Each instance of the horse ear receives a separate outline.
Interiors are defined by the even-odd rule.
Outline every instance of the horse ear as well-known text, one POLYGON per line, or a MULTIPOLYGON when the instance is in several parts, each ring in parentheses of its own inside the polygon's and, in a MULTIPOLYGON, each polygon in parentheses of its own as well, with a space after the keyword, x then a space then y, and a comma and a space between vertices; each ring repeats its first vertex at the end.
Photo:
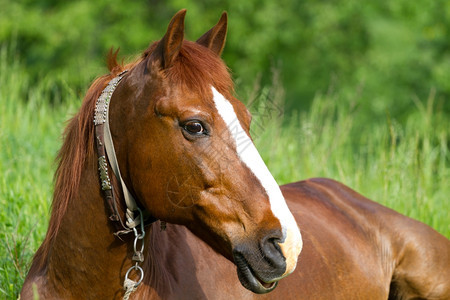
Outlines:
POLYGON ((170 22, 166 33, 160 41, 157 46, 154 52, 161 60, 161 66, 163 69, 167 68, 171 65, 178 55, 181 48, 184 37, 184 21, 186 13, 186 9, 182 9, 174 15, 170 22))
POLYGON ((220 19, 217 24, 197 40, 197 44, 198 43, 208 48, 220 56, 223 50, 225 43, 227 31, 227 12, 223 12, 220 19))

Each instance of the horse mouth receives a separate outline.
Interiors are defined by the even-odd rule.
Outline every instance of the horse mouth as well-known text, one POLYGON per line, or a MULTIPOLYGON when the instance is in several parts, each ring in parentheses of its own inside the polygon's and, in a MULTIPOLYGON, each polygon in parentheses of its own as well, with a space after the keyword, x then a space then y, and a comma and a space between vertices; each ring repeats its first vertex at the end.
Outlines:
POLYGON ((271 282, 266 282, 259 278, 255 272, 253 271, 251 267, 246 260, 243 255, 235 253, 234 256, 235 263, 237 267, 237 271, 238 277, 242 285, 246 288, 255 293, 259 294, 263 294, 268 293, 275 289, 278 283, 277 281, 271 282))

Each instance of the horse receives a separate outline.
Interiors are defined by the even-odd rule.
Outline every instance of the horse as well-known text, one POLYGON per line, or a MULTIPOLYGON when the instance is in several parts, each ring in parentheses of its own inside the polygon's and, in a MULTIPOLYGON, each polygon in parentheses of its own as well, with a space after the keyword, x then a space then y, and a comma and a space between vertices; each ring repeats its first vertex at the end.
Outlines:
POLYGON ((109 299, 302 299, 450 299, 450 241, 430 227, 371 201, 348 187, 331 179, 313 178, 279 187, 258 153, 250 136, 251 115, 242 102, 235 98, 232 79, 225 64, 220 58, 227 34, 227 13, 223 13, 218 23, 195 42, 184 40, 184 22, 186 10, 180 10, 172 19, 163 38, 151 44, 136 61, 126 65, 117 64, 117 52, 110 52, 108 63, 110 73, 98 78, 88 90, 79 111, 69 122, 64 134, 64 142, 58 155, 59 163, 55 176, 55 187, 51 215, 46 237, 34 257, 20 295, 21 299, 109 299))

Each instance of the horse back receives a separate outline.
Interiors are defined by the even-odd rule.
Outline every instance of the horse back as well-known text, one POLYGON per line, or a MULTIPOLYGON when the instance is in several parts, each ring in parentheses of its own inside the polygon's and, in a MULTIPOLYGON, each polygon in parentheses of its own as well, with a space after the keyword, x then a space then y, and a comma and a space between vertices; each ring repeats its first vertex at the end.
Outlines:
POLYGON ((303 299, 407 299, 413 298, 450 299, 450 241, 427 225, 409 218, 366 198, 344 185, 333 180, 320 178, 316 178, 281 186, 284 196, 301 229, 304 244, 296 271, 292 275, 281 281, 278 290, 290 295, 296 294, 303 299))

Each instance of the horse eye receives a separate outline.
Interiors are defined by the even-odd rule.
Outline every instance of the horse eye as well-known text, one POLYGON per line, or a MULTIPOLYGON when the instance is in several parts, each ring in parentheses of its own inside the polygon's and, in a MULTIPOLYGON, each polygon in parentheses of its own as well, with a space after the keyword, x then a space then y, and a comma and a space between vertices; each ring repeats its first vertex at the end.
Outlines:
POLYGON ((188 133, 195 135, 204 134, 205 132, 205 130, 203 126, 200 122, 196 121, 190 121, 186 123, 185 123, 183 127, 188 133))

